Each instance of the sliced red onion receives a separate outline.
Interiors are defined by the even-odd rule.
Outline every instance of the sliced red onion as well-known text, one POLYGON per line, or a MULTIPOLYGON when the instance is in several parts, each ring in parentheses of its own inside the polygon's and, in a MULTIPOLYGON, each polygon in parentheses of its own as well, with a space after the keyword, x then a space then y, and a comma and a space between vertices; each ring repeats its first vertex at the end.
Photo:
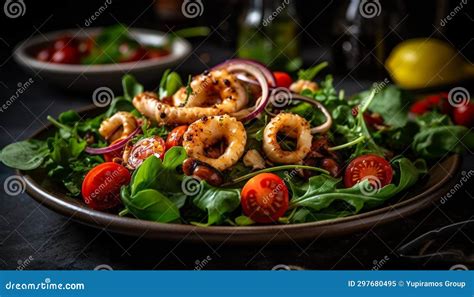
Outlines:
POLYGON ((139 125, 132 133, 125 138, 121 140, 106 147, 100 148, 98 148, 86 147, 85 151, 90 154, 95 154, 93 155, 102 154, 113 152, 120 149, 124 147, 129 140, 133 137, 142 129, 139 125))
POLYGON ((317 107, 324 115, 326 119, 325 123, 316 127, 311 128, 311 132, 312 134, 319 133, 323 133, 327 131, 331 128, 332 124, 332 117, 330 113, 326 108, 324 108, 326 107, 316 100, 308 97, 293 93, 292 95, 292 99, 302 101, 308 103, 317 107))
POLYGON ((261 90, 261 96, 256 102, 255 106, 247 109, 242 110, 232 114, 236 118, 241 121, 247 121, 253 119, 263 111, 268 103, 269 95, 269 89, 268 82, 265 76, 259 68, 251 64, 247 63, 231 63, 226 65, 226 69, 230 72, 244 72, 254 77, 258 82, 260 86, 261 90))
POLYGON ((276 80, 273 74, 266 66, 259 62, 253 60, 243 59, 237 59, 239 58, 235 59, 228 60, 212 68, 213 69, 219 69, 226 68, 230 65, 235 64, 245 64, 253 66, 257 68, 262 72, 265 77, 267 82, 270 87, 276 87, 276 80))
MULTIPOLYGON (((260 85, 259 82, 252 78, 248 76, 244 73, 237 73, 236 76, 237 79, 242 82, 253 85, 258 86, 260 85)), ((269 90, 273 90, 275 87, 269 85, 269 90)))

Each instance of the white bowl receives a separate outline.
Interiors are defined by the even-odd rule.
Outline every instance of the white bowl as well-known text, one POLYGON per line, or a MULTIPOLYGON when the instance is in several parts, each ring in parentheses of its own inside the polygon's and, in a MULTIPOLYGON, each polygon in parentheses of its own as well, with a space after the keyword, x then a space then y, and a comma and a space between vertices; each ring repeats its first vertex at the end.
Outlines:
MULTIPOLYGON (((159 81, 162 73, 167 69, 177 65, 185 59, 191 51, 191 46, 189 42, 181 38, 176 38, 172 45, 170 54, 158 59, 154 59, 123 63, 98 65, 87 65, 61 64, 38 61, 34 56, 37 51, 61 36, 74 36, 78 38, 92 36, 96 36, 103 28, 90 28, 79 32, 76 30, 66 30, 53 32, 39 35, 21 42, 14 50, 14 59, 27 71, 35 75, 37 74, 47 81, 53 84, 67 89, 83 91, 90 91, 102 86, 106 86, 115 89, 119 89, 121 85, 121 80, 122 76, 128 73, 134 75, 139 82, 146 84, 148 82, 159 81)), ((145 45, 160 46, 166 41, 167 36, 163 32, 146 29, 129 29, 130 34, 140 43, 145 45)))

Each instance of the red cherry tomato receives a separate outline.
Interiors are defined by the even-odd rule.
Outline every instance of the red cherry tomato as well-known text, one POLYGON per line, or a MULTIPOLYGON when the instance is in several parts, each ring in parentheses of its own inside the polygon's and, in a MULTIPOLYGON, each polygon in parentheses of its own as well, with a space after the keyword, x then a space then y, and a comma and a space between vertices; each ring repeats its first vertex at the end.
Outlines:
POLYGON ((462 125, 467 127, 469 128, 474 126, 474 103, 470 102, 466 104, 463 104, 455 108, 454 109, 452 114, 454 123, 458 125, 462 125))
POLYGON ((273 72, 273 74, 276 80, 277 86, 278 87, 282 87, 289 88, 293 81, 289 74, 285 72, 273 72))
POLYGON ((54 49, 52 48, 47 48, 38 52, 36 56, 36 59, 43 62, 49 62, 51 59, 54 52, 54 49))
POLYGON ((148 49, 147 56, 150 59, 158 59, 169 54, 168 51, 161 49, 148 49))
POLYGON ((119 46, 119 51, 121 54, 120 62, 124 63, 127 62, 132 62, 147 59, 147 52, 144 48, 140 46, 138 47, 134 47, 127 43, 124 43, 119 46))
MULTIPOLYGON (((107 153, 106 152, 103 156, 106 162, 111 162, 116 158, 120 158, 124 155, 123 154, 124 149, 122 148, 115 151, 107 153)), ((109 145, 112 145, 117 142, 122 140, 123 139, 118 139, 114 141, 109 145)))
POLYGON ((344 182, 346 188, 350 188, 359 182, 365 179, 369 179, 369 181, 373 186, 377 188, 381 188, 386 185, 391 183, 393 175, 393 171, 390 163, 383 158, 377 155, 367 154, 356 158, 350 162, 345 171, 344 182))
POLYGON ((73 47, 69 46, 64 47, 64 48, 57 50, 53 53, 51 61, 54 63, 67 64, 78 64, 80 60, 78 49, 73 47))
POLYGON ((277 175, 270 173, 261 173, 252 178, 246 183, 241 192, 241 201, 243 212, 246 215, 256 222, 261 223, 269 223, 276 222, 280 217, 284 215, 288 208, 289 202, 289 196, 287 187, 282 179, 277 175))
POLYGON ((413 104, 410 109, 411 112, 417 114, 422 114, 429 111, 434 110, 438 110, 444 114, 448 114, 452 111, 452 107, 449 103, 448 98, 448 93, 443 92, 441 93, 427 96, 413 104))
POLYGON ((89 55, 91 51, 94 46, 94 42, 92 38, 86 38, 88 39, 81 40, 77 47, 80 55, 83 56, 89 55))
POLYGON ((56 50, 60 50, 66 47, 77 47, 78 43, 77 40, 69 36, 64 36, 59 38, 54 42, 53 47, 56 50))
POLYGON ((187 125, 183 125, 175 128, 168 134, 166 141, 166 148, 167 150, 175 146, 179 146, 181 145, 183 140, 183 136, 186 131, 188 127, 187 125))
POLYGON ((159 158, 161 158, 164 156, 165 148, 166 148, 164 140, 160 137, 156 136, 152 136, 154 137, 144 138, 139 141, 132 147, 128 161, 128 165, 132 168, 136 168, 140 166, 147 157, 154 155, 159 158))
POLYGON ((121 203, 120 194, 120 190, 121 186, 129 184, 131 177, 129 171, 123 166, 113 162, 107 162, 99 165, 90 170, 85 177, 82 186, 82 195, 85 203, 91 208, 97 210, 104 210, 113 208, 121 203))

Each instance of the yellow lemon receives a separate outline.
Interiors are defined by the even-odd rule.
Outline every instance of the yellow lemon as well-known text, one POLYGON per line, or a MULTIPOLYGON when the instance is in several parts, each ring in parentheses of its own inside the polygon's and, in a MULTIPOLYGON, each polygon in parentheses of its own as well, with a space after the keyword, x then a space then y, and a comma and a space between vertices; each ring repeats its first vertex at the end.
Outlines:
POLYGON ((412 89, 424 88, 450 84, 472 77, 474 77, 474 66, 464 60, 461 54, 455 49, 445 42, 435 39, 417 38, 419 39, 412 39, 402 42, 395 47, 387 59, 385 65, 395 83, 403 88, 412 89))

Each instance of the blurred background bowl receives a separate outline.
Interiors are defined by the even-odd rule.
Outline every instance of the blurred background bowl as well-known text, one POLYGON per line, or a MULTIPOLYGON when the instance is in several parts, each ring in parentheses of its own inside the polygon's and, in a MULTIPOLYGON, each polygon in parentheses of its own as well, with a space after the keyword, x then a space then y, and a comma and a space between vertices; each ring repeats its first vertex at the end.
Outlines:
MULTIPOLYGON (((122 63, 113 64, 91 65, 61 64, 40 61, 35 58, 37 51, 61 36, 74 36, 79 38, 83 37, 96 36, 103 28, 91 28, 78 32, 75 30, 66 30, 53 32, 36 36, 20 43, 14 50, 14 58, 18 64, 22 66, 25 70, 35 75, 39 75, 45 80, 60 87, 71 90, 88 92, 102 86, 106 86, 115 90, 120 89, 122 76, 128 73, 136 77, 138 81, 145 83, 158 80, 166 69, 171 68, 184 61, 191 51, 191 44, 187 41, 181 38, 175 38, 172 44, 170 54, 157 59, 153 59, 122 63)), ((168 37, 165 33, 158 31, 146 29, 129 29, 130 35, 141 44, 151 46, 159 46, 164 44, 168 37)))

